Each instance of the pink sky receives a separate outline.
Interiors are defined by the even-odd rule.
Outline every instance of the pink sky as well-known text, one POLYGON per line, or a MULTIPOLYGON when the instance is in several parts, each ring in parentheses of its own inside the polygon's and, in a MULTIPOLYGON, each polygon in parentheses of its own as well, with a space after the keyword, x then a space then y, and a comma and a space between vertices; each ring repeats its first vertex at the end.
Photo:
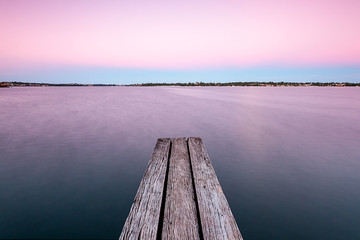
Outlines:
POLYGON ((289 0, 204 1, 141 1, 82 1, 78 0, 48 1, 31 1, 1 0, 0 5, 0 69, 52 65, 71 65, 175 69, 187 68, 232 67, 256 66, 261 65, 292 66, 333 65, 360 64, 360 0, 303 0, 299 1, 289 0))

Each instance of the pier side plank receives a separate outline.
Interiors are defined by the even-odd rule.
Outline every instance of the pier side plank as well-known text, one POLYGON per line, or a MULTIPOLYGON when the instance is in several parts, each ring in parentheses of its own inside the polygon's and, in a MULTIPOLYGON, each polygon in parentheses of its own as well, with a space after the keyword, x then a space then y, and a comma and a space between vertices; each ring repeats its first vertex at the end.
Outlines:
POLYGON ((223 192, 204 145, 201 138, 189 138, 188 142, 194 180, 202 229, 204 239, 242 239, 242 237, 225 196, 223 192))
POLYGON ((157 235, 162 201, 164 187, 168 162, 170 147, 170 138, 165 138, 163 139, 158 139, 154 150, 138 190, 119 239, 156 239, 157 235))
POLYGON ((186 138, 177 138, 172 140, 171 156, 170 157, 167 187, 164 214, 164 218, 162 232, 162 239, 200 239, 200 237, 195 198, 191 173, 191 169, 186 138))

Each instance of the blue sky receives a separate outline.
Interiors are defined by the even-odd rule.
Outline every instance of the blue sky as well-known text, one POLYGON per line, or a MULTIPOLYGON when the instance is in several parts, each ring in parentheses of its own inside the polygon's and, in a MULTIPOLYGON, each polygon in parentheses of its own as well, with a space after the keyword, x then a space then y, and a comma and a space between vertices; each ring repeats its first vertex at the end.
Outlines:
POLYGON ((333 67, 329 66, 323 67, 264 67, 236 68, 220 68, 189 70, 170 70, 148 69, 96 67, 82 67, 64 66, 60 68, 46 68, 15 70, 0 74, 0 81, 44 82, 45 83, 93 83, 116 84, 127 84, 157 82, 161 83, 180 82, 224 82, 271 81, 278 82, 282 81, 293 82, 360 82, 360 66, 351 66, 333 67))

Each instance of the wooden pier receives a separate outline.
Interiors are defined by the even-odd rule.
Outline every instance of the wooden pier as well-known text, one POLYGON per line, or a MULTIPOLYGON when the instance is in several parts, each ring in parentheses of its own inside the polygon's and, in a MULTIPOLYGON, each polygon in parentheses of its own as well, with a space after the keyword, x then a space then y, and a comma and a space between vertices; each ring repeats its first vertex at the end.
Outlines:
POLYGON ((241 234, 228 204, 201 138, 192 137, 188 139, 184 138, 171 139, 167 138, 158 139, 154 150, 132 205, 119 239, 242 239, 241 234))

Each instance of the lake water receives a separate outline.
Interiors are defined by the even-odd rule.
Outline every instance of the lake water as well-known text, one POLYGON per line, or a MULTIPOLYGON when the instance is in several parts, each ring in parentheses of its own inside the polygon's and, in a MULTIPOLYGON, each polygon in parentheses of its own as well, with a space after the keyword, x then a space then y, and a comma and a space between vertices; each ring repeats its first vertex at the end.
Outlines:
POLYGON ((120 233, 156 141, 158 137, 198 136, 202 137, 244 239, 360 239, 360 88, 344 88, 288 87, 284 88, 240 87, 83 87, 24 87, 18 88, 0 89, 0 238, 86 238, 117 239, 120 233))

